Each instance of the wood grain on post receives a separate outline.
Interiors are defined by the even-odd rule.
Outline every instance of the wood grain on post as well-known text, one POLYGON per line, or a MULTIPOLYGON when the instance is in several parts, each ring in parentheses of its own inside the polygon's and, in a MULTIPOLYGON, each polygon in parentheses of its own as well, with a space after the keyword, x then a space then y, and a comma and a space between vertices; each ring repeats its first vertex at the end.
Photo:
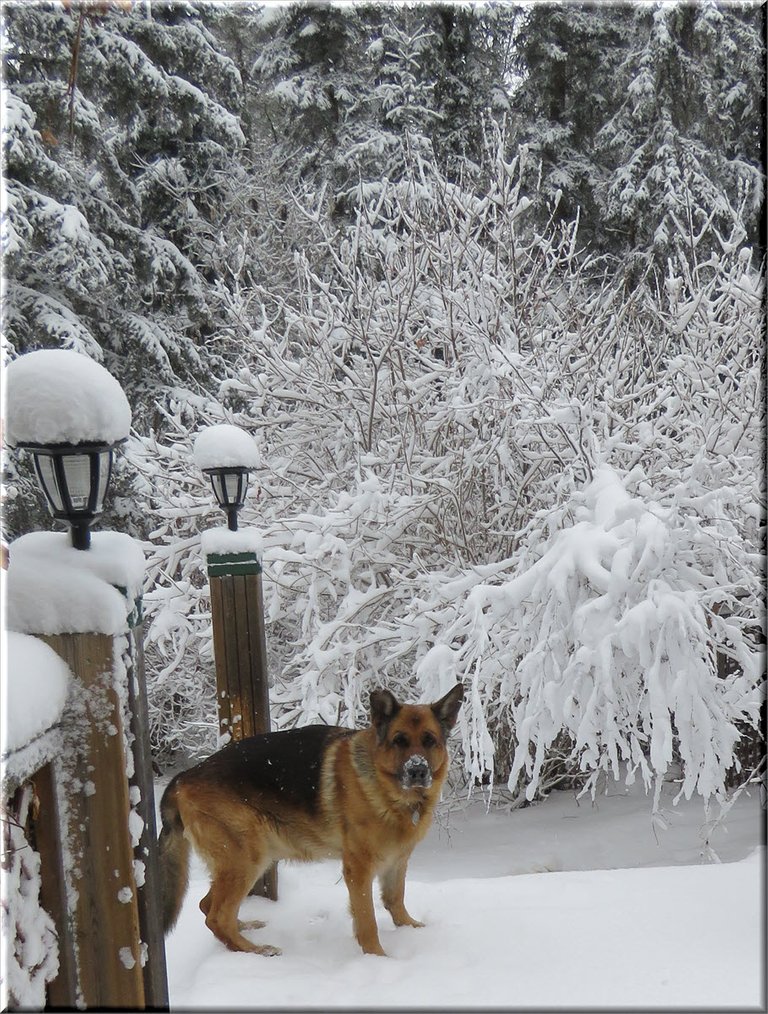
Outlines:
POLYGON ((128 818, 131 807, 128 785, 122 708, 113 684, 114 638, 101 634, 60 634, 43 638, 68 664, 82 690, 86 713, 66 747, 79 755, 78 774, 83 781, 68 792, 68 838, 75 865, 75 884, 78 895, 72 918, 80 993, 86 1008, 138 1009, 146 1007, 140 938, 139 912, 128 818))
POLYGON ((47 1005, 53 1008, 75 1008, 77 1001, 77 978, 74 942, 69 931, 69 920, 62 848, 60 814, 53 763, 47 763, 33 775, 32 782, 37 803, 34 821, 34 847, 40 856, 40 903, 53 920, 58 942, 59 968, 56 976, 46 987, 47 1005))
POLYGON ((134 772, 129 784, 139 790, 139 798, 134 807, 144 823, 134 856, 143 864, 143 884, 138 884, 138 899, 141 940, 147 947, 147 959, 143 969, 146 1008, 156 1010, 169 1010, 169 1002, 164 934, 162 924, 160 900, 162 896, 157 838, 152 760, 149 748, 149 723, 144 664, 143 637, 143 624, 139 619, 131 628, 129 635, 128 697, 133 745, 134 772))
MULTIPOLYGON (((220 734, 229 733, 232 741, 238 741, 245 737, 270 731, 269 697, 261 567, 258 557, 253 553, 235 554, 209 554, 207 559, 210 587, 219 725, 220 734)), ((250 894, 277 900, 277 868, 275 864, 254 886, 250 894)))
POLYGON ((232 726, 232 700, 236 709, 239 703, 240 694, 237 668, 232 663, 231 655, 227 656, 228 642, 228 625, 226 617, 231 610, 225 602, 225 583, 221 577, 210 578, 210 592, 212 616, 213 645, 216 681, 216 694, 219 729, 219 736, 240 739, 242 735, 235 735, 232 726))

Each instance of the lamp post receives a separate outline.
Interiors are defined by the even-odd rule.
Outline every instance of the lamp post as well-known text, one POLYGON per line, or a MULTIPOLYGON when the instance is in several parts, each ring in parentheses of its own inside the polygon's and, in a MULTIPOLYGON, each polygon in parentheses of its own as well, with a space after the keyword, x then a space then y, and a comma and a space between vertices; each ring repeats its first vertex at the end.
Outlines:
POLYGON ((227 514, 228 527, 230 531, 238 531, 238 521, 237 516, 244 504, 247 491, 250 468, 242 466, 221 466, 202 469, 210 477, 214 494, 218 504, 227 514))
POLYGON ((97 531, 91 540, 91 525, 102 510, 111 475, 114 449, 128 437, 132 411, 120 384, 101 364, 72 350, 46 349, 21 355, 7 366, 6 443, 31 452, 37 480, 52 516, 69 523, 71 544, 61 532, 29 532, 12 542, 7 580, 9 628, 42 638, 65 660, 73 675, 73 702, 62 719, 62 771, 54 786, 40 787, 47 806, 38 818, 39 837, 50 845, 45 854, 62 857, 54 871, 52 862, 40 869, 43 884, 55 877, 57 887, 47 893, 59 905, 55 914, 61 957, 59 974, 48 986, 51 1007, 107 1009, 168 1009, 168 989, 159 902, 161 891, 156 847, 154 796, 146 706, 141 615, 144 556, 141 546, 127 534, 97 531), (60 891, 59 873, 66 875, 66 891, 60 891), (56 852, 54 840, 67 844, 56 852))
POLYGON ((63 443, 40 444, 21 441, 16 445, 27 450, 32 454, 38 484, 43 494, 49 511, 54 518, 65 521, 70 525, 72 545, 76 550, 88 550, 91 539, 90 527, 102 510, 112 471, 114 450, 123 441, 82 443, 77 444, 63 443))
MULTIPOLYGON (((210 477, 217 503, 227 514, 228 526, 202 532, 202 545, 209 577, 214 656, 216 675, 219 734, 233 741, 268 732, 270 727, 267 657, 261 572, 261 537, 259 532, 248 528, 238 530, 237 515, 244 504, 250 472, 260 464, 258 447, 250 434, 235 426, 223 424, 207 427, 197 436, 194 446, 194 459, 199 468, 210 477)), ((250 894, 277 899, 277 868, 273 865, 253 887, 250 894)))

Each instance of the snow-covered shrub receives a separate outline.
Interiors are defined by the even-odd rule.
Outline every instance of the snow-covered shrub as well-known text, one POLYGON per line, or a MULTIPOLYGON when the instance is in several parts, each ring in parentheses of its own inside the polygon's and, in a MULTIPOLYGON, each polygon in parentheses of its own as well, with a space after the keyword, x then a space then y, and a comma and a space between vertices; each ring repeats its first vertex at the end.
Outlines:
MULTIPOLYGON (((298 254, 300 290, 291 302, 252 289, 241 306, 243 358, 214 401, 199 406, 198 423, 231 422, 253 433, 265 468, 240 520, 262 529, 273 713, 276 724, 362 721, 370 688, 381 682, 406 697, 430 699, 461 678, 469 690, 461 721, 464 765, 469 779, 529 779, 529 796, 560 776, 540 774, 552 762, 594 784, 598 772, 625 764, 648 780, 663 774, 673 755, 684 763, 683 791, 718 792, 736 759, 739 731, 757 721, 763 617, 760 352, 762 280, 735 232, 707 262, 670 261, 667 277, 627 292, 579 251, 576 224, 534 231, 520 180, 525 151, 511 158, 498 137, 490 148, 484 190, 449 182, 425 162, 403 181, 360 191, 356 226, 337 235, 309 208, 319 235, 316 255, 298 254)), ((200 657, 211 658, 205 578, 183 553, 196 551, 200 512, 216 514, 191 463, 191 438, 180 421, 176 445, 144 450, 156 498, 163 504, 154 565, 165 586, 148 597, 149 641, 167 656, 163 676, 185 710, 190 678, 198 704, 200 657)), ((203 718, 187 710, 189 728, 203 718)))
POLYGON ((738 549, 721 556, 718 536, 706 522, 688 513, 675 495, 660 498, 640 468, 624 478, 608 465, 601 465, 591 481, 552 512, 534 522, 515 565, 493 581, 478 583, 456 602, 456 618, 444 631, 445 642, 457 645, 450 668, 468 674, 470 683, 467 750, 474 774, 494 764, 486 729, 487 701, 493 697, 508 709, 517 745, 508 782, 514 790, 519 772, 525 771, 529 800, 536 792, 542 765, 555 738, 565 731, 591 787, 603 769, 619 779, 627 766, 630 781, 639 770, 647 786, 664 775, 676 756, 683 762, 682 790, 688 798, 695 789, 706 797, 720 789, 734 758, 738 721, 758 723, 762 661, 733 592, 759 596, 758 574, 746 582, 733 562, 738 549), (737 664, 729 679, 721 679, 716 662, 716 652, 728 653, 737 664))

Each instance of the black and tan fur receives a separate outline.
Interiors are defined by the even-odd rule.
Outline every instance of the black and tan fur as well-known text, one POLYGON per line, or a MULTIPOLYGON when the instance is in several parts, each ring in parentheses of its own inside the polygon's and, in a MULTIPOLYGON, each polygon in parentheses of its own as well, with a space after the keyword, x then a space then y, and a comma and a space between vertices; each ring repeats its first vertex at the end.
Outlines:
POLYGON ((175 923, 186 891, 190 845, 206 860, 211 878, 211 888, 200 903, 208 927, 229 949, 272 955, 280 952, 272 946, 252 944, 242 933, 238 917, 239 906, 255 882, 274 860, 316 860, 341 857, 356 938, 365 953, 383 954, 374 913, 373 880, 379 877, 382 899, 396 926, 422 926, 407 911, 403 900, 406 869, 411 852, 428 830, 448 768, 447 737, 456 720, 464 692, 460 684, 434 705, 402 705, 385 689, 371 693, 372 726, 362 730, 315 726, 255 736, 231 744, 171 781, 161 800, 162 827, 159 842, 163 888, 163 918, 166 933, 175 923))

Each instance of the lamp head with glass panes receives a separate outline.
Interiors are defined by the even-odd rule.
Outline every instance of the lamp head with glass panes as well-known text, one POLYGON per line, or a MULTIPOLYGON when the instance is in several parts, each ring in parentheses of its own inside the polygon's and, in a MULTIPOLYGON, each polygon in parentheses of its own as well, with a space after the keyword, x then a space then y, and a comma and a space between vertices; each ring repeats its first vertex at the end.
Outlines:
POLYGON ((238 513, 244 505, 250 472, 259 466, 259 452, 253 437, 239 427, 227 424, 217 424, 206 428, 199 433, 194 443, 194 459, 199 468, 209 476, 218 505, 226 512, 229 530, 234 531, 238 530, 238 513))
POLYGON ((131 419, 130 407, 120 385, 105 368, 85 355, 68 350, 41 350, 21 356, 7 367, 7 443, 31 453, 39 486, 52 517, 69 523, 73 548, 86 551, 90 544, 90 527, 101 512, 111 476, 115 449, 128 435, 131 419))
POLYGON ((113 456, 117 443, 38 445, 21 442, 18 446, 31 452, 38 482, 52 517, 69 523, 73 548, 84 550, 90 546, 90 527, 103 509, 105 496, 112 472, 113 456))

